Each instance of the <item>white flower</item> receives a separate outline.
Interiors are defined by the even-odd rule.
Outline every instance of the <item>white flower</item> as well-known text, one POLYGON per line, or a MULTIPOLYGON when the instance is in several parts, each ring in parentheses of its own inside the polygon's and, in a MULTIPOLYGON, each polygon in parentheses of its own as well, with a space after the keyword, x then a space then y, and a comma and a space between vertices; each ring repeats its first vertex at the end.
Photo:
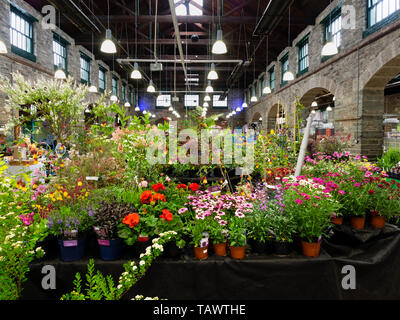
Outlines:
POLYGON ((117 289, 121 289, 122 287, 122 285, 120 283, 117 287, 117 289))
POLYGON ((140 266, 144 266, 145 265, 145 261, 140 261, 140 266))
POLYGON ((141 255, 140 253, 140 259, 141 259, 146 255, 142 253, 141 255))

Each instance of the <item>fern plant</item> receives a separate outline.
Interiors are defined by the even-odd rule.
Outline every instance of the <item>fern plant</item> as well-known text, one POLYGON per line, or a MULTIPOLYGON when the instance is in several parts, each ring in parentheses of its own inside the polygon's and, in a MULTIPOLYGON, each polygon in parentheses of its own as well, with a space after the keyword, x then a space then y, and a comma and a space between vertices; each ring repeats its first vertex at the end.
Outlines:
POLYGON ((141 254, 138 266, 133 260, 124 264, 124 268, 125 272, 122 273, 117 284, 114 281, 111 275, 104 275, 98 270, 96 271, 94 264, 94 260, 90 259, 87 268, 85 288, 84 290, 82 286, 82 276, 78 273, 77 273, 73 282, 74 288, 72 292, 65 294, 61 297, 61 300, 119 300, 126 294, 139 279, 143 277, 153 261, 163 252, 163 245, 175 238, 177 234, 175 231, 167 231, 169 232, 161 233, 159 238, 152 240, 153 244, 151 246, 147 247, 145 253, 141 254))

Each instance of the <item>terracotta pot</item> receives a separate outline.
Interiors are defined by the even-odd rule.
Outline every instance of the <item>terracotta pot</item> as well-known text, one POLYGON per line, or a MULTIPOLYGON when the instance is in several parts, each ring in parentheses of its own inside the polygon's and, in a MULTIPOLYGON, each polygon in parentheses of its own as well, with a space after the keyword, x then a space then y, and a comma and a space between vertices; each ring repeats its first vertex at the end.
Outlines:
POLYGON ((215 255, 220 256, 225 256, 227 255, 226 244, 227 243, 222 243, 220 244, 213 244, 214 250, 215 255))
POLYGON ((246 246, 238 247, 234 247, 230 246, 230 253, 232 258, 235 259, 242 259, 246 256, 245 255, 246 246))
POLYGON ((303 240, 302 239, 301 243, 303 255, 309 257, 317 257, 319 256, 321 243, 310 243, 303 240))
POLYGON ((361 230, 364 229, 365 223, 365 216, 363 217, 354 216, 350 218, 351 227, 361 230))
POLYGON ((194 247, 194 252, 195 258, 200 260, 204 260, 208 258, 208 247, 194 247))
POLYGON ((343 223, 343 217, 338 217, 334 218, 331 218, 331 222, 334 224, 338 225, 342 225, 343 223))
POLYGON ((384 216, 372 216, 371 219, 371 224, 373 227, 381 229, 385 227, 386 220, 384 216))

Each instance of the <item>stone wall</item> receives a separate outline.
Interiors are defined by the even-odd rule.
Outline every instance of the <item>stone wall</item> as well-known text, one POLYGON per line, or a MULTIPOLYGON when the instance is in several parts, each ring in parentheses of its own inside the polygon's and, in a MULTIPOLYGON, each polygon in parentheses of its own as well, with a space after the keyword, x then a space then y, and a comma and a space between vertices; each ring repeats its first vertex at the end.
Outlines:
POLYGON ((276 61, 272 62, 268 68, 275 67, 275 91, 250 106, 246 114, 246 122, 251 122, 256 114, 262 114, 264 128, 271 125, 271 118, 276 116, 270 110, 278 104, 287 106, 289 113, 293 113, 294 100, 299 99, 308 108, 321 89, 326 89, 335 96, 335 106, 332 110, 336 132, 344 136, 351 133, 352 153, 362 153, 372 158, 381 155, 383 138, 382 117, 385 107, 384 89, 387 83, 400 72, 400 19, 395 19, 389 24, 365 37, 363 35, 366 28, 366 1, 352 0, 335 0, 317 18, 314 25, 308 27, 292 42, 292 46, 283 50, 276 61), (321 52, 323 45, 324 26, 320 22, 342 2, 342 8, 347 5, 351 5, 355 8, 356 18, 356 24, 355 29, 342 29, 342 45, 338 54, 325 61, 321 60, 321 52), (296 75, 298 71, 298 49, 295 45, 309 32, 309 58, 310 64, 308 72, 300 76, 285 86, 281 87, 281 66, 279 59, 289 52, 290 70, 296 75))

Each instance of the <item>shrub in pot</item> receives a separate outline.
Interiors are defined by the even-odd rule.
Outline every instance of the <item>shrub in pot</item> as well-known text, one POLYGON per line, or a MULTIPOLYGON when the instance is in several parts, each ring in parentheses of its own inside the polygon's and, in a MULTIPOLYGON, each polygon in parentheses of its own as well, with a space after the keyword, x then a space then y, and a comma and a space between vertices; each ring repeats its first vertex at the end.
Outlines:
POLYGON ((273 244, 275 253, 279 255, 286 255, 290 253, 291 245, 297 230, 297 226, 293 216, 285 212, 276 211, 272 212, 268 215, 269 221, 269 227, 272 233, 274 240, 273 244))
POLYGON ((122 243, 121 238, 118 237, 118 225, 120 224, 124 217, 135 210, 131 205, 114 201, 108 202, 102 200, 97 208, 93 210, 94 214, 94 230, 97 236, 97 241, 99 245, 101 257, 104 260, 116 260, 120 259, 121 255, 122 243))
POLYGON ((88 210, 79 204, 68 206, 62 206, 50 212, 48 216, 50 233, 57 236, 62 260, 67 262, 76 261, 82 258, 84 255, 86 244, 86 239, 85 232, 93 226, 92 212, 88 210))
POLYGON ((244 214, 242 213, 235 213, 235 216, 230 219, 229 228, 229 246, 231 257, 234 259, 242 259, 245 257, 246 243, 246 234, 244 214))
POLYGON ((400 189, 393 189, 391 184, 383 179, 375 179, 373 183, 371 184, 371 188, 369 192, 370 198, 371 225, 376 228, 381 229, 385 227, 386 221, 391 219, 396 214, 400 213, 400 189))
POLYGON ((271 240, 271 235, 269 221, 269 214, 270 206, 272 206, 272 200, 270 201, 257 201, 253 206, 253 211, 246 216, 246 224, 247 236, 250 246, 251 244, 252 251, 261 254, 265 252, 267 247, 268 240, 271 240))
POLYGON ((220 216, 216 215, 211 219, 209 221, 208 229, 210 240, 212 241, 215 255, 220 256, 226 256, 227 254, 227 231, 226 229, 227 221, 223 219, 220 216))
POLYGON ((203 215, 194 219, 188 226, 188 230, 191 237, 191 243, 194 247, 194 255, 196 259, 200 260, 204 260, 208 258, 208 250, 209 240, 207 230, 208 230, 207 225, 207 221, 203 215))
POLYGON ((340 205, 330 194, 332 190, 329 182, 318 178, 318 181, 306 179, 302 177, 296 177, 297 182, 289 182, 286 186, 284 195, 285 211, 288 215, 292 216, 296 224, 298 232, 302 240, 301 243, 304 256, 319 257, 320 246, 322 237, 331 225, 331 211, 335 212, 339 209, 340 205))

